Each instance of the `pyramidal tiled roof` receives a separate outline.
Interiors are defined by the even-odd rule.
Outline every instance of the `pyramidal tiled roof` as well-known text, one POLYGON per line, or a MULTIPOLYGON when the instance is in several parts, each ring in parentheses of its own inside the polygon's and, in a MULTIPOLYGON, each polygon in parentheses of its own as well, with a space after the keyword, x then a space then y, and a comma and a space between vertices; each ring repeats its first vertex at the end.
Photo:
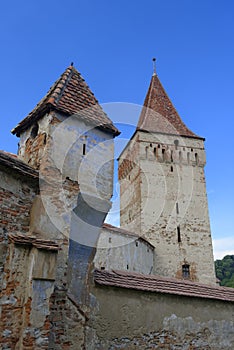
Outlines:
POLYGON ((156 73, 154 73, 151 80, 150 84, 144 103, 137 126, 137 130, 142 130, 150 132, 156 132, 165 134, 169 134, 192 137, 201 138, 189 130, 183 122, 177 112, 164 89, 156 73))
POLYGON ((44 114, 52 110, 60 112, 68 116, 75 114, 77 114, 86 121, 111 133, 115 135, 119 134, 118 130, 102 109, 94 95, 78 71, 71 65, 70 65, 50 89, 46 95, 28 115, 28 116, 21 121, 12 131, 13 134, 20 135, 20 133, 37 120, 41 118, 44 114))

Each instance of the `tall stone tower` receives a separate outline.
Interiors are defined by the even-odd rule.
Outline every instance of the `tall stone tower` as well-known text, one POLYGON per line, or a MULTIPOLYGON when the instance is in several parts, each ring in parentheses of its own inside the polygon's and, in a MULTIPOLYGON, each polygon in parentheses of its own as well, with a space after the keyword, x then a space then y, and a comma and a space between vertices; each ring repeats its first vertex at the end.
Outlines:
POLYGON ((204 138, 196 135, 184 124, 167 95, 156 73, 152 77, 136 129, 131 139, 119 157, 119 168, 118 172, 120 184, 120 222, 122 227, 140 234, 149 240, 155 247, 154 273, 159 275, 200 282, 207 284, 216 284, 211 236, 204 170, 206 162, 204 143, 204 138))

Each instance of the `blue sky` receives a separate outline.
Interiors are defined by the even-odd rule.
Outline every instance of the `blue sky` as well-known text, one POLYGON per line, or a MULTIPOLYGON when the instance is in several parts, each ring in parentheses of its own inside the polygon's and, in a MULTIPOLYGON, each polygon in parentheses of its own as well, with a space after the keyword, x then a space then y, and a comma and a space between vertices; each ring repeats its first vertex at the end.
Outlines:
POLYGON ((157 57, 157 71, 160 79, 177 110, 184 121, 194 132, 206 138, 207 163, 206 170, 207 186, 212 232, 217 258, 227 253, 234 253, 233 216, 234 196, 233 176, 234 172, 233 140, 234 118, 233 105, 234 81, 234 2, 230 0, 219 1, 215 0, 179 0, 109 1, 105 0, 95 1, 62 1, 58 0, 34 2, 26 0, 4 2, 0 3, 1 83, 1 112, 0 149, 16 152, 18 139, 10 134, 10 130, 31 110, 52 84, 72 61, 101 103, 120 102, 142 104, 149 84, 152 72, 152 57, 157 57))

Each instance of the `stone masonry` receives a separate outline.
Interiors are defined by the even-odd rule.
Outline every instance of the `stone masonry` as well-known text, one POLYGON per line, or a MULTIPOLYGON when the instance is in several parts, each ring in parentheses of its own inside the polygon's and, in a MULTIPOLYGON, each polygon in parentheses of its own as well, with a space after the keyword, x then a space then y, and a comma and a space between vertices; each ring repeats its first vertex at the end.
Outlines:
POLYGON ((153 75, 135 133, 119 158, 119 173, 121 204, 121 228, 103 223, 110 208, 113 188, 114 154, 113 140, 119 132, 102 108, 78 71, 71 64, 52 86, 46 95, 37 105, 11 132, 20 138, 18 156, 0 150, 0 348, 4 350, 35 350, 44 349, 55 350, 174 349, 193 350, 197 349, 230 350, 234 349, 234 289, 216 286, 204 173, 205 160, 204 139, 196 135, 185 126, 166 94, 157 76, 153 75))

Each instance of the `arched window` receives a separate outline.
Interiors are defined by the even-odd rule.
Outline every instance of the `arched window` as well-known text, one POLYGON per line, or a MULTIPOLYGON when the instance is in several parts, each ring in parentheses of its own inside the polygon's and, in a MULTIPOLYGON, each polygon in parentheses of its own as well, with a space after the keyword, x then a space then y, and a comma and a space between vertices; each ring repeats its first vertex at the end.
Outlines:
POLYGON ((31 132, 31 138, 35 139, 34 138, 38 135, 39 126, 38 123, 37 123, 33 125, 31 132))
POLYGON ((174 141, 175 147, 176 151, 178 149, 179 141, 177 140, 174 141))
POLYGON ((190 265, 186 264, 182 265, 182 277, 185 279, 189 279, 190 277, 190 265))
POLYGON ((195 161, 197 166, 199 161, 198 159, 198 155, 199 154, 195 153, 195 161))

